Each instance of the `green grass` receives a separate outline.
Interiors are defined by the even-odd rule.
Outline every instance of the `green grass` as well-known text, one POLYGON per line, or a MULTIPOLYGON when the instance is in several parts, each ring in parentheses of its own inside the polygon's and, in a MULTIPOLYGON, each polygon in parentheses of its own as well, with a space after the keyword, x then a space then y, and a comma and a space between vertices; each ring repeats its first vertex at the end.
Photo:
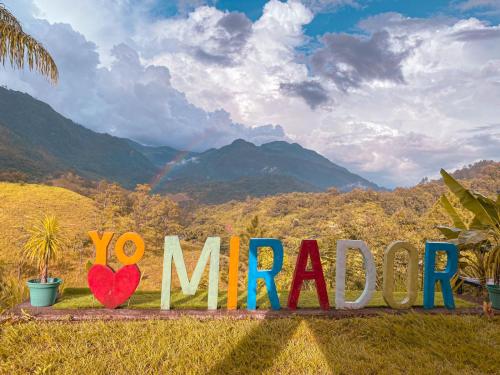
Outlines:
POLYGON ((500 348, 500 321, 498 317, 491 320, 475 316, 420 315, 411 313, 403 316, 384 315, 373 318, 357 318, 336 320, 311 318, 307 319, 232 320, 228 319, 198 320, 191 318, 163 321, 106 322, 102 321, 73 323, 55 322, 30 322, 18 324, 4 324, 0 326, 0 374, 43 373, 62 374, 274 374, 500 374, 498 355, 500 348))
MULTIPOLYGON (((66 288, 60 300, 54 306, 55 309, 96 308, 102 307, 98 301, 94 299, 88 288, 66 288)), ((195 296, 186 296, 180 291, 176 291, 171 293, 171 302, 172 308, 178 308, 207 309, 207 291, 199 291, 195 296)), ((160 308, 160 291, 136 291, 129 302, 125 307, 137 309, 144 308, 160 308)), ((299 307, 319 308, 319 303, 315 291, 304 290, 301 293, 299 301, 299 307)), ((383 299, 382 292, 376 291, 368 306, 373 307, 387 307, 383 299)), ((270 308, 269 300, 265 291, 261 291, 258 295, 257 301, 260 308, 270 308)), ((468 307, 475 306, 471 303, 455 297, 455 303, 457 307, 468 307)), ((219 307, 226 307, 226 292, 222 290, 219 294, 219 307)), ((239 307, 246 307, 246 293, 240 293, 238 301, 239 307)), ((353 300, 361 293, 358 291, 346 291, 346 299, 353 300)), ((282 306, 286 306, 288 292, 279 293, 282 306)), ((440 293, 436 293, 435 301, 437 306, 443 306, 443 301, 440 293)), ((422 306, 422 293, 419 293, 415 306, 422 306)), ((406 294, 402 292, 399 293, 395 292, 396 298, 402 300, 406 294)), ((334 305, 332 293, 330 293, 330 305, 334 305)))

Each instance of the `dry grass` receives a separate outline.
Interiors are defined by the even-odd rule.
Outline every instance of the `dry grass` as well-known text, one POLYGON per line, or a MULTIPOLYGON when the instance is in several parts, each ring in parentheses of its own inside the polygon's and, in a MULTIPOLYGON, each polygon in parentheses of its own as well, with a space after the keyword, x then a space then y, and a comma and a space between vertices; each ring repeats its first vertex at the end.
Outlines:
MULTIPOLYGON (((36 222, 42 218, 44 214, 54 214, 59 220, 62 228, 69 239, 76 237, 83 238, 86 232, 95 226, 96 211, 92 200, 71 191, 61 188, 32 184, 24 184, 4 183, 0 182, 0 220, 2 224, 0 240, 0 259, 16 268, 21 258, 21 251, 28 235, 28 230, 36 222)), ((77 278, 75 269, 67 264, 68 259, 77 260, 79 255, 71 247, 64 251, 56 267, 55 271, 63 269, 62 264, 64 264, 64 271, 66 278, 77 278)))
POLYGON ((0 327, 0 374, 38 373, 63 374, 168 374, 332 374, 500 374, 500 364, 497 353, 500 349, 500 318, 489 320, 475 316, 434 316, 410 314, 404 316, 382 316, 374 318, 359 318, 336 320, 320 319, 230 320, 212 320, 200 321, 190 318, 167 321, 58 323, 31 322, 13 325, 5 324, 0 327))
MULTIPOLYGON (((23 262, 22 249, 28 237, 28 229, 45 214, 53 214, 57 217, 68 240, 58 260, 51 268, 51 274, 62 278, 67 286, 87 286, 85 264, 89 260, 94 261, 94 248, 90 242, 83 244, 83 240, 90 240, 86 232, 96 229, 96 225, 98 212, 93 201, 89 198, 63 188, 33 184, 20 184, 0 182, 0 222, 2 226, 0 230, 0 264, 5 263, 3 269, 13 276, 17 277, 21 268, 25 278, 38 276, 38 270, 33 266, 23 262)), ((161 280, 163 260, 163 249, 154 249, 147 247, 145 255, 139 264, 143 278, 140 287, 148 289, 157 289, 161 284, 161 280)), ((192 270, 198 259, 203 244, 182 243, 185 254, 185 259, 188 269, 192 270)), ((122 266, 116 262, 113 246, 110 246, 110 266, 117 268, 122 266)), ((174 286, 178 285, 175 276, 174 286)))

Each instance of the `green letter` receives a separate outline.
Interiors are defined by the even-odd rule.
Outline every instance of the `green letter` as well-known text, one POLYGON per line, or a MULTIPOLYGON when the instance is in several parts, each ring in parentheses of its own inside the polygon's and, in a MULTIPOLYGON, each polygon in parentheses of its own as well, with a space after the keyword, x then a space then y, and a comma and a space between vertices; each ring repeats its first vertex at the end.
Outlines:
POLYGON ((161 310, 170 310, 171 277, 172 265, 172 257, 174 261, 182 290, 185 295, 194 295, 196 292, 210 255, 209 281, 208 292, 208 309, 213 310, 217 309, 218 294, 219 272, 220 237, 209 237, 206 241, 190 281, 188 277, 187 272, 179 239, 176 235, 165 237, 161 300, 161 310))

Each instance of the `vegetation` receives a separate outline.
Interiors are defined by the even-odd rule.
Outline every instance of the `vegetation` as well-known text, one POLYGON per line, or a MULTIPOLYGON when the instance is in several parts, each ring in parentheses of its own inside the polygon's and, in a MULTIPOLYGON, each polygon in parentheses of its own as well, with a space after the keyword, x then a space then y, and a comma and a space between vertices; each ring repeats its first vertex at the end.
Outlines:
MULTIPOLYGON (((88 239, 87 230, 138 231, 146 238, 146 253, 139 265, 143 274, 140 289, 127 304, 132 308, 158 308, 160 299, 158 291, 162 271, 162 237, 166 234, 180 234, 188 271, 193 269, 207 235, 222 235, 221 271, 227 269, 228 241, 231 234, 242 235, 239 304, 244 307, 246 297, 244 290, 246 270, 245 254, 248 238, 257 235, 282 238, 285 250, 284 270, 277 279, 281 300, 285 301, 300 241, 305 238, 318 238, 331 297, 334 277, 336 240, 343 238, 363 239, 367 242, 376 260, 379 287, 384 248, 395 239, 405 239, 418 247, 421 260, 425 240, 438 240, 442 234, 434 227, 440 224, 454 225, 438 199, 447 189, 440 181, 433 181, 393 192, 355 191, 343 194, 333 189, 324 193, 296 193, 211 206, 180 206, 167 197, 152 194, 149 186, 139 185, 133 192, 109 183, 81 184, 77 175, 52 182, 81 192, 76 193, 60 187, 30 184, 0 183, 0 221, 2 225, 0 243, 0 310, 20 301, 24 294, 24 281, 34 271, 22 255, 25 235, 42 210, 61 217, 61 227, 68 236, 69 251, 63 251, 52 269, 64 276, 66 287, 56 309, 98 307, 86 287, 85 264, 94 257, 93 247, 88 239)), ((56 323, 27 321, 19 324, 3 323, 0 327, 0 373, 66 373, 70 372, 95 373, 330 373, 499 373, 498 362, 494 354, 499 350, 500 322, 498 316, 488 320, 477 316, 416 315, 390 316, 382 313, 378 317, 334 320, 322 319, 231 320, 227 319, 204 321, 186 318, 170 321, 56 323)), ((500 189, 500 163, 479 165, 461 184, 488 196, 500 189)), ((359 295, 364 278, 360 256, 351 254, 348 263, 347 298, 354 299, 359 295)), ((175 308, 205 308, 207 298, 203 283, 199 293, 188 298, 180 293, 175 275, 172 297, 175 308)), ((313 307, 318 305, 314 289, 307 282, 299 302, 299 307, 313 307)), ((396 261, 400 290, 404 288, 406 260, 402 255, 396 261)), ((225 305, 226 275, 222 274, 219 304, 225 305)), ((380 291, 376 291, 369 306, 385 306, 380 291)), ((265 309, 269 301, 262 288, 258 296, 260 305, 265 309)), ((458 206, 456 215, 472 220, 466 209, 458 206)), ((111 243, 109 264, 120 267, 115 263, 111 243)), ((468 302, 456 299, 457 307, 471 306, 468 302)), ((258 263, 265 264, 268 260, 263 251, 258 263)), ((441 295, 437 293, 436 304, 442 305, 441 295)), ((449 201, 455 205, 458 199, 451 197, 449 201)))
POLYGON ((35 69, 47 77, 55 84, 58 79, 58 69, 52 57, 42 44, 23 31, 21 24, 4 5, 0 3, 0 63, 4 64, 7 58, 12 66, 20 69, 24 68, 26 60, 30 70, 35 69))
POLYGON ((24 247, 24 252, 27 258, 31 261, 36 261, 40 274, 40 283, 47 283, 50 262, 56 259, 61 249, 63 240, 60 232, 60 228, 56 217, 52 215, 46 215, 40 221, 31 228, 30 233, 30 237, 24 247))
POLYGON ((65 173, 72 172, 84 178, 95 181, 105 179, 115 181, 128 188, 134 188, 136 184, 151 180, 159 170, 146 157, 129 145, 128 140, 105 134, 97 133, 77 124, 58 113, 45 103, 37 100, 27 94, 0 87, 0 175, 5 174, 11 179, 21 172, 21 181, 40 182, 44 182, 65 173))
MULTIPOLYGON (((381 285, 383 251, 388 244, 397 239, 408 241, 417 246, 422 260, 425 240, 442 240, 441 234, 435 227, 441 224, 454 225, 438 200, 447 189, 442 182, 433 181, 406 189, 397 189, 392 192, 380 192, 357 190, 347 193, 341 193, 333 189, 324 193, 293 193, 259 199, 254 198, 217 205, 192 207, 177 204, 168 197, 152 194, 147 185, 140 185, 133 191, 126 190, 117 185, 104 182, 92 185, 80 184, 80 179, 74 175, 67 179, 53 182, 80 191, 81 195, 60 187, 30 184, 0 183, 0 221, 2 225, 0 240, 0 262, 4 263, 3 279, 17 281, 8 285, 23 285, 26 279, 37 271, 24 259, 22 250, 29 229, 43 211, 61 218, 60 225, 67 237, 68 248, 52 266, 53 272, 64 277, 66 287, 87 287, 85 263, 94 259, 94 249, 87 234, 90 229, 109 230, 121 233, 131 230, 137 230, 146 239, 146 253, 139 266, 143 275, 139 289, 147 291, 158 290, 161 283, 163 247, 163 237, 167 234, 178 234, 181 238, 188 271, 193 270, 207 236, 221 235, 222 241, 220 289, 226 289, 228 258, 228 243, 231 235, 242 236, 240 271, 240 291, 246 284, 247 238, 260 233, 265 236, 282 238, 285 251, 284 266, 277 278, 278 290, 288 290, 301 239, 314 238, 318 240, 327 284, 332 289, 335 276, 335 251, 337 239, 365 239, 376 260, 378 290, 381 285)), ((468 169, 469 180, 461 180, 463 185, 487 196, 500 191, 500 163, 482 163, 468 169)), ((348 256, 347 289, 359 290, 365 282, 361 256, 356 251, 348 256)), ((398 254, 396 261, 396 290, 405 291, 406 260, 405 254, 398 254)), ((120 268, 114 257, 114 243, 110 243, 109 265, 120 268)), ((263 250, 258 262, 264 266, 273 259, 263 250)), ((459 206, 455 211, 463 217, 468 217, 468 211, 459 206)), ((174 274, 174 290, 179 286, 174 274)), ((306 281, 305 290, 314 286, 306 281)), ((206 286, 206 278, 202 280, 201 289, 206 286)), ((419 275, 421 283, 422 266, 419 275)))
POLYGON ((62 374, 78 372, 88 374, 115 373, 155 374, 159 373, 190 374, 370 374, 494 374, 499 372, 497 354, 500 349, 500 319, 485 320, 477 316, 457 316, 408 314, 403 316, 382 315, 378 317, 333 320, 327 319, 299 319, 241 320, 219 319, 204 321, 187 318, 165 321, 106 322, 102 321, 75 323, 33 322, 0 325, 0 373, 10 374, 23 373, 45 373, 62 374))
POLYGON ((500 285, 500 194, 493 200, 481 194, 465 188, 456 180, 445 171, 441 169, 441 174, 446 185, 459 201, 463 207, 471 213, 470 219, 467 223, 458 213, 445 195, 441 196, 440 201, 453 222, 453 226, 438 226, 438 228, 448 240, 455 242, 461 251, 461 272, 467 276, 479 279, 486 301, 489 299, 486 287, 487 278, 493 279, 495 284, 500 285))
POLYGON ((13 306, 21 301, 26 296, 27 292, 24 283, 19 282, 19 280, 8 273, 5 265, 0 262, 0 314, 7 308, 13 306))

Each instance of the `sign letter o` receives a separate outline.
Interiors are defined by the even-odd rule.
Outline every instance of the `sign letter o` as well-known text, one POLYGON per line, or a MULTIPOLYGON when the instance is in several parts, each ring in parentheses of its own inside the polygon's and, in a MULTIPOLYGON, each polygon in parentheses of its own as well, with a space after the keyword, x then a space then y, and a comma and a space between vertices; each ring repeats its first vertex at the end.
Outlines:
POLYGON ((117 239, 115 247, 115 251, 117 258, 122 265, 128 265, 135 264, 144 256, 145 245, 143 240, 137 233, 133 232, 127 232, 122 235, 117 239), (127 241, 133 242, 135 246, 135 253, 131 256, 127 256, 124 251, 124 246, 127 241))
POLYGON ((395 241, 387 247, 384 254, 383 273, 383 297, 385 301, 391 308, 398 309, 410 308, 414 303, 417 297, 418 271, 418 253, 416 248, 408 242, 399 241, 395 241), (407 296, 400 302, 396 301, 393 294, 394 292, 394 264, 396 252, 400 250, 403 250, 407 252, 409 256, 409 260, 407 276, 407 296))

